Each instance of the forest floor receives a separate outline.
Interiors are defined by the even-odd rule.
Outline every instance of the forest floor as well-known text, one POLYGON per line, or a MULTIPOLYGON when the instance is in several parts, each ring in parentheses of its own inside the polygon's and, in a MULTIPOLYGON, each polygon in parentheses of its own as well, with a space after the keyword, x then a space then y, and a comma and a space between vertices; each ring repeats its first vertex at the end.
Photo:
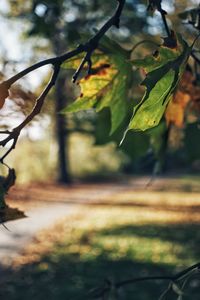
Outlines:
MULTIPOLYGON (((90 289, 103 283, 105 278, 118 281, 137 276, 172 274, 200 260, 200 185, 198 177, 166 178, 157 178, 150 183, 147 177, 135 177, 121 183, 77 184, 68 187, 51 184, 34 184, 27 186, 15 186, 9 194, 8 204, 25 211, 27 218, 6 223, 9 231, 2 227, 0 231, 0 256, 1 260, 0 277, 0 295, 9 300, 22 300, 33 299, 42 300, 47 297, 51 300, 86 300, 91 298, 87 294, 90 289), (10 237, 6 241, 5 235, 10 237)), ((158 298, 162 290, 168 286, 166 282, 150 282, 129 287, 125 290, 123 299, 149 300, 158 298)), ((189 286, 184 299, 199 299, 200 280, 195 278, 189 286), (190 289, 193 289, 193 294, 190 298, 190 289)), ((168 299, 178 299, 174 292, 168 299)))

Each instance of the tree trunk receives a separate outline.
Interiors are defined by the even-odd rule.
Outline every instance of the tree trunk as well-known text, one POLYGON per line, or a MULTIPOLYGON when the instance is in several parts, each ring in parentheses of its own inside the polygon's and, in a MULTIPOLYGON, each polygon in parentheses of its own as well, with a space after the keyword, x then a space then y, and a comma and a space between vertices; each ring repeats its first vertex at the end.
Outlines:
POLYGON ((65 83, 65 77, 60 73, 58 78, 56 82, 55 91, 55 107, 56 113, 55 111, 56 127, 56 134, 58 149, 58 182, 63 183, 70 183, 69 167, 68 162, 68 138, 66 128, 66 116, 59 113, 65 106, 66 108, 66 97, 64 89, 65 83))
MULTIPOLYGON (((71 182, 69 171, 68 148, 68 137, 66 125, 67 119, 66 115, 59 114, 61 113, 59 112, 67 106, 67 99, 66 95, 67 93, 65 87, 66 77, 61 70, 58 77, 56 81, 55 90, 55 132, 57 141, 58 153, 57 161, 58 165, 58 182, 66 184, 71 182)), ((55 15, 55 23, 57 28, 56 29, 54 36, 51 40, 54 52, 56 56, 61 55, 66 49, 65 42, 60 35, 61 30, 62 26, 55 15)))

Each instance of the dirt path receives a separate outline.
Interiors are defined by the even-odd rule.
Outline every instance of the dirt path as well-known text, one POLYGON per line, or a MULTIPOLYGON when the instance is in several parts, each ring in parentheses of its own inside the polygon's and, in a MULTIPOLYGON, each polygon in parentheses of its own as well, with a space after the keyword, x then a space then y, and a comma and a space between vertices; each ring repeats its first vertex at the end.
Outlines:
MULTIPOLYGON (((1 264, 9 264, 15 256, 19 254, 35 236, 40 231, 44 229, 49 228, 62 219, 78 211, 83 204, 92 205, 100 204, 105 205, 113 205, 113 199, 119 205, 124 205, 132 203, 132 205, 145 205, 140 201, 145 197, 150 205, 153 197, 153 205, 157 205, 156 199, 161 197, 158 192, 166 191, 162 194, 163 204, 166 200, 171 211, 170 197, 166 194, 170 189, 173 193, 173 198, 176 191, 181 191, 189 195, 193 194, 192 199, 198 203, 194 202, 194 206, 195 210, 199 211, 199 197, 200 187, 199 182, 193 182, 192 186, 186 182, 175 179, 170 179, 162 178, 152 182, 150 188, 145 188, 150 178, 135 178, 126 183, 92 184, 86 184, 84 185, 78 184, 68 187, 49 184, 14 187, 11 192, 8 198, 8 202, 10 206, 18 208, 25 212, 27 217, 19 220, 9 222, 5 225, 9 228, 9 231, 0 225, 0 258, 1 264), (123 202, 126 193, 126 200, 129 199, 128 203, 123 202), (149 192, 155 191, 153 195, 149 192)), ((183 209, 182 207, 177 207, 178 210, 183 209)), ((191 198, 188 203, 191 205, 191 198)))
POLYGON ((26 218, 8 222, 6 224, 9 230, 7 230, 2 226, 0 226, 0 258, 1 264, 6 265, 10 264, 13 258, 19 254, 34 237, 37 233, 43 229, 50 227, 50 228, 57 222, 71 214, 76 213, 82 203, 90 201, 100 201, 111 195, 113 195, 126 187, 114 185, 77 185, 70 187, 66 187, 51 185, 35 185, 27 187, 15 187, 11 192, 8 198, 9 206, 16 207, 25 212, 26 218))
POLYGON ((24 248, 32 239, 37 233, 38 231, 53 225, 57 221, 66 216, 72 213, 73 209, 72 209, 71 205, 57 204, 53 204, 51 205, 43 205, 39 208, 32 209, 28 209, 26 212, 27 217, 23 219, 18 220, 9 222, 5 225, 8 227, 9 231, 2 226, 0 228, 0 258, 1 262, 8 264, 11 262, 12 258, 22 251, 24 248))

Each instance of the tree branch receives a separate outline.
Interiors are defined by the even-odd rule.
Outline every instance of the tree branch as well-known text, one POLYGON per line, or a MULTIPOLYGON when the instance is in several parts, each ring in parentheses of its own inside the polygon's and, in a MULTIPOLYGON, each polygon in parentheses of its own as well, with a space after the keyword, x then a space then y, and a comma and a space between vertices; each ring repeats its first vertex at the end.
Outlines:
POLYGON ((147 9, 152 11, 156 9, 157 9, 157 10, 161 15, 164 26, 167 34, 168 38, 171 38, 171 32, 168 26, 166 18, 167 13, 166 11, 162 9, 162 0, 149 0, 149 4, 147 9))
POLYGON ((101 288, 93 289, 95 290, 91 291, 91 295, 95 298, 99 298, 104 297, 104 295, 110 291, 113 287, 117 290, 126 285, 133 284, 140 282, 151 281, 157 280, 168 281, 172 283, 176 283, 176 282, 181 280, 191 273, 193 271, 200 270, 200 263, 196 263, 188 268, 174 275, 168 276, 150 276, 134 278, 115 283, 114 283, 109 280, 105 280, 104 286, 101 288))
POLYGON ((38 114, 39 114, 46 98, 49 92, 55 84, 60 71, 61 64, 71 58, 76 56, 81 53, 86 52, 85 56, 73 77, 73 82, 77 82, 76 81, 84 67, 87 62, 88 66, 88 73, 90 73, 92 68, 92 64, 91 57, 93 53, 97 48, 100 40, 113 25, 119 28, 120 19, 126 0, 116 0, 118 3, 117 7, 112 17, 110 17, 106 23, 100 28, 94 36, 90 39, 85 44, 77 46, 77 48, 64 54, 60 56, 55 57, 43 60, 25 69, 13 76, 7 80, 3 81, 0 85, 0 103, 4 103, 5 99, 9 96, 9 90, 12 85, 17 81, 26 75, 46 65, 52 65, 54 69, 52 76, 49 82, 41 94, 38 99, 36 99, 35 105, 30 113, 21 124, 20 124, 11 131, 0 131, 1 134, 7 134, 8 136, 4 139, 0 141, 0 146, 4 147, 12 140, 12 144, 6 152, 0 159, 1 163, 7 156, 15 147, 22 129, 38 114))

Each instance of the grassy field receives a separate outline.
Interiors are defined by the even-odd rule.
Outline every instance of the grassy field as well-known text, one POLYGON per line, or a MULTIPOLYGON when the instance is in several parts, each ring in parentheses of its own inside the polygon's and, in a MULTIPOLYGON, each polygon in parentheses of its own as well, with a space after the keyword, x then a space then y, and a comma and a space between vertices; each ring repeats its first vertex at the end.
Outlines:
MULTIPOLYGON (((170 191, 144 191, 138 190, 134 191, 130 189, 118 195, 108 197, 100 202, 86 204, 79 206, 76 214, 58 224, 52 228, 40 233, 34 242, 26 250, 24 254, 16 259, 1 283, 0 292, 2 299, 13 300, 46 300, 83 300, 91 299, 89 292, 92 288, 104 285, 105 281, 117 282, 131 278, 142 276, 163 275, 173 274, 195 263, 200 261, 200 192, 170 191)), ((156 300, 167 287, 169 282, 155 281, 127 285, 121 292, 119 299, 156 300)), ((195 276, 186 286, 183 299, 200 299, 200 277, 195 276)), ((180 299, 176 294, 171 292, 165 299, 180 299)), ((117 299, 110 296, 109 300, 117 299)))

